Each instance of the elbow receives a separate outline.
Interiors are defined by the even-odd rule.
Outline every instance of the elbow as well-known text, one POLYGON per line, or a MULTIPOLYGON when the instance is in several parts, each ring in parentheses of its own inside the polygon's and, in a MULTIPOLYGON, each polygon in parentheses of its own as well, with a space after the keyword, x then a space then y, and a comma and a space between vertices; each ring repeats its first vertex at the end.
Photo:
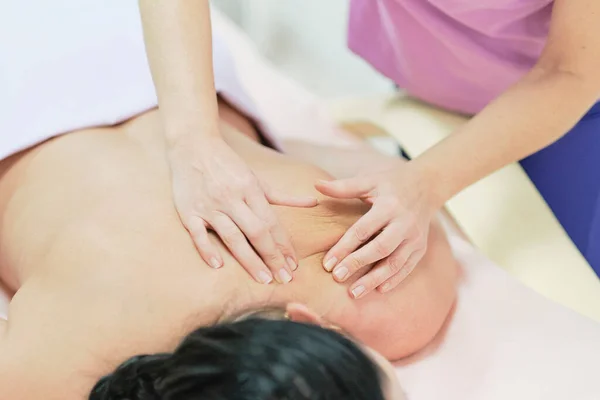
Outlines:
POLYGON ((568 88, 571 94, 576 93, 582 98, 589 99, 593 102, 597 101, 600 97, 600 75, 597 69, 586 67, 581 67, 575 66, 568 62, 560 60, 541 58, 534 66, 524 78, 525 81, 538 83, 540 82, 553 84, 557 83, 568 88))

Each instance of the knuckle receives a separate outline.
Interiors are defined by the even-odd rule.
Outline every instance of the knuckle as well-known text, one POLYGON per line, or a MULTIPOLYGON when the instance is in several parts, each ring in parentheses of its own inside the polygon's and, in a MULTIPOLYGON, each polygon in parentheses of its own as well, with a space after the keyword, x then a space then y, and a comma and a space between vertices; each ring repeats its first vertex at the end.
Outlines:
POLYGON ((388 265, 389 265, 389 270, 393 276, 394 273, 395 274, 400 271, 404 264, 404 262, 402 258, 398 256, 399 257, 396 257, 390 258, 388 265))
POLYGON ((200 215, 205 208, 206 204, 206 202, 196 199, 195 201, 191 202, 189 207, 186 207, 186 213, 190 218, 196 215, 200 215))
POLYGON ((198 236, 193 236, 193 240, 198 249, 204 251, 211 251, 213 250, 211 242, 210 242, 206 236, 200 235, 198 236))
MULTIPOLYGON (((388 194, 393 193, 394 185, 390 182, 386 180, 379 183, 378 188, 381 194, 388 194)), ((388 197, 393 197, 391 196, 385 196, 388 197)))
POLYGON ((354 255, 348 257, 347 262, 348 267, 350 271, 354 272, 362 268, 365 264, 360 256, 354 255))
POLYGON ((423 250, 427 248, 427 239, 425 238, 420 238, 416 241, 415 252, 423 250))
POLYGON ((203 243, 208 241, 208 236, 206 233, 206 229, 202 229, 198 226, 197 225, 194 225, 190 226, 186 226, 187 229, 190 235, 194 240, 194 242, 198 243, 202 242, 203 243))
POLYGON ((239 237, 238 232, 233 229, 228 229, 224 231, 219 235, 222 241, 227 245, 231 245, 235 243, 238 239, 239 237))
POLYGON ((377 282, 375 277, 371 274, 367 274, 360 280, 360 284, 364 286, 367 292, 372 290, 377 286, 377 282))
POLYGON ((408 275, 415 269, 416 265, 416 263, 411 263, 411 264, 406 266, 406 275, 408 275))
POLYGON ((230 233, 226 233, 222 235, 221 234, 221 238, 224 243, 229 246, 229 245, 233 245, 236 241, 238 236, 230 233))
POLYGON ((420 242, 426 239, 427 234, 426 230, 422 227, 418 225, 417 225, 415 226, 414 227, 413 232, 412 232, 416 240, 416 241, 420 242))
POLYGON ((266 224, 260 223, 262 224, 258 224, 251 229, 247 234, 248 238, 252 240, 256 240, 260 239, 266 235, 269 231, 269 229, 266 224))
POLYGON ((207 212, 208 216, 204 219, 213 227, 222 225, 224 220, 228 218, 227 214, 226 214, 222 211, 214 210, 209 211, 211 212, 207 212))
POLYGON ((207 225, 208 221, 211 217, 212 216, 210 211, 206 208, 204 204, 203 204, 196 207, 193 214, 190 214, 190 219, 195 219, 200 223, 205 226, 207 225))
POLYGON ((291 256, 294 252, 294 248, 291 243, 286 239, 288 238, 282 238, 274 237, 273 239, 277 248, 279 253, 283 257, 291 256))
POLYGON ((394 276, 386 277, 379 282, 378 287, 382 289, 385 287, 386 290, 390 290, 392 289, 399 284, 399 280, 397 279, 398 275, 392 275, 394 276))
POLYGON ((375 187, 368 193, 369 197, 379 199, 381 195, 381 192, 379 188, 377 187, 375 187))
POLYGON ((222 196, 225 195, 228 190, 228 187, 223 185, 217 184, 212 184, 207 186, 206 191, 206 192, 211 199, 218 199, 222 196))
POLYGON ((393 210, 397 208, 399 205, 399 201, 396 197, 392 196, 382 196, 379 198, 379 202, 382 207, 389 210, 393 210))
POLYGON ((380 274, 374 279, 374 284, 373 282, 374 288, 379 287, 390 280, 393 276, 388 273, 387 274, 385 273, 390 271, 382 270, 380 274))
POLYGON ((197 229, 199 224, 198 223, 198 219, 194 214, 186 212, 187 213, 180 213, 180 219, 187 229, 191 231, 197 229))
POLYGON ((276 267, 280 267, 282 262, 282 256, 280 253, 276 252, 270 252, 267 254, 263 255, 263 257, 264 261, 268 264, 275 265, 276 267))
POLYGON ((353 234, 356 239, 357 240, 361 243, 363 243, 368 240, 370 236, 367 230, 361 226, 355 226, 353 230, 353 234))
POLYGON ((183 224, 191 236, 195 238, 199 237, 203 237, 206 236, 206 227, 200 222, 194 220, 190 221, 188 220, 183 222, 183 224))
POLYGON ((253 176, 251 175, 247 175, 240 180, 239 185, 239 189, 240 189, 246 192, 252 190, 256 187, 257 183, 253 176))
POLYGON ((382 240, 374 240, 373 242, 374 248, 376 255, 380 257, 381 258, 388 256, 393 250, 390 245, 389 245, 382 240))
POLYGON ((222 188, 219 188, 208 191, 208 202, 200 202, 200 201, 195 204, 196 209, 202 209, 207 206, 218 207, 224 203, 226 203, 232 196, 231 192, 227 189, 222 188))
POLYGON ((266 218, 264 223, 265 227, 266 230, 270 232, 275 231, 278 226, 278 222, 276 218, 272 216, 266 218))

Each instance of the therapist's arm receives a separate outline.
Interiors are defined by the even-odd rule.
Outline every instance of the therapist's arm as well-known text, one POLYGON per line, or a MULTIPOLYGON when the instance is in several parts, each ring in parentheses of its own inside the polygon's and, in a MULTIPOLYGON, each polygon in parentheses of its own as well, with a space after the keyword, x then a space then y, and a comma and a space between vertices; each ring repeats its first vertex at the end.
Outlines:
POLYGON ((219 136, 217 99, 214 84, 212 57, 212 41, 209 0, 139 0, 148 57, 168 140, 173 143, 189 135, 201 136, 206 138, 219 136))
POLYGON ((414 164, 431 183, 430 187, 434 195, 433 200, 439 206, 464 188, 502 167, 527 156, 549 145, 568 132, 600 97, 600 0, 557 0, 554 7, 550 33, 547 45, 539 61, 532 71, 483 110, 462 128, 414 160, 414 164))
POLYGON ((412 161, 384 171, 375 171, 352 179, 318 183, 316 188, 326 195, 341 198, 358 197, 373 204, 371 210, 354 224, 324 258, 324 267, 331 271, 336 280, 343 282, 367 265, 376 263, 374 268, 351 285, 350 292, 355 297, 360 297, 377 287, 383 293, 394 288, 410 274, 426 251, 426 240, 432 216, 448 200, 464 188, 502 167, 549 145, 567 133, 600 97, 600 0, 555 0, 548 43, 539 61, 530 72, 456 132, 412 161))
POLYGON ((208 233, 208 227, 215 231, 242 266, 258 281, 266 284, 275 279, 282 283, 289 282, 298 264, 295 253, 287 234, 269 203, 288 206, 310 207, 316 205, 315 197, 295 197, 280 193, 259 181, 243 160, 225 143, 220 134, 217 97, 214 84, 212 56, 212 35, 208 0, 139 0, 148 58, 157 94, 160 114, 163 121, 167 147, 167 155, 172 175, 173 200, 181 220, 205 262, 214 268, 221 268, 224 259, 208 233))

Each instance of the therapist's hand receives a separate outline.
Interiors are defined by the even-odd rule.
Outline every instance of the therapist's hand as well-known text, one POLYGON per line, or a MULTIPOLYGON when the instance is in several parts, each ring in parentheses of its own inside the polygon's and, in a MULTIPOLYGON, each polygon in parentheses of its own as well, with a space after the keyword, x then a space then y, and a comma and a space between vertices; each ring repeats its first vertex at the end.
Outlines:
POLYGON ((382 292, 386 292, 394 288, 410 274, 426 252, 430 221, 438 208, 430 199, 428 183, 411 164, 395 160, 373 168, 354 178, 327 182, 322 180, 316 184, 317 190, 330 197, 347 199, 358 198, 373 205, 371 209, 353 225, 331 249, 324 258, 324 269, 333 272, 334 279, 339 282, 344 282, 358 272, 364 275, 349 287, 352 297, 359 298, 377 288, 382 292), (373 265, 366 274, 363 272, 373 265))
POLYGON ((190 234, 202 258, 213 268, 220 268, 224 263, 218 248, 209 240, 208 229, 214 230, 247 272, 258 282, 269 283, 275 278, 279 283, 288 283, 292 278, 292 274, 298 265, 295 253, 286 231, 280 224, 271 204, 300 207, 311 207, 317 204, 316 198, 291 196, 279 192, 259 180, 240 157, 221 138, 195 139, 172 147, 169 152, 174 202, 182 222, 190 234))

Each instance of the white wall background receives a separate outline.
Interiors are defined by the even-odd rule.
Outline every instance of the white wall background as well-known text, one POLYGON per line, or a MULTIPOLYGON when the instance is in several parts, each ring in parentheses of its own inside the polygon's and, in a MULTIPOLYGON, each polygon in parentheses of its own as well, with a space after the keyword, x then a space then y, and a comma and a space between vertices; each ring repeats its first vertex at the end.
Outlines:
POLYGON ((393 87, 391 82, 381 76, 367 64, 348 50, 346 44, 346 36, 349 4, 348 0, 212 0, 213 5, 222 11, 242 27, 256 43, 260 51, 276 65, 313 92, 325 97, 361 96, 390 92, 393 87))

